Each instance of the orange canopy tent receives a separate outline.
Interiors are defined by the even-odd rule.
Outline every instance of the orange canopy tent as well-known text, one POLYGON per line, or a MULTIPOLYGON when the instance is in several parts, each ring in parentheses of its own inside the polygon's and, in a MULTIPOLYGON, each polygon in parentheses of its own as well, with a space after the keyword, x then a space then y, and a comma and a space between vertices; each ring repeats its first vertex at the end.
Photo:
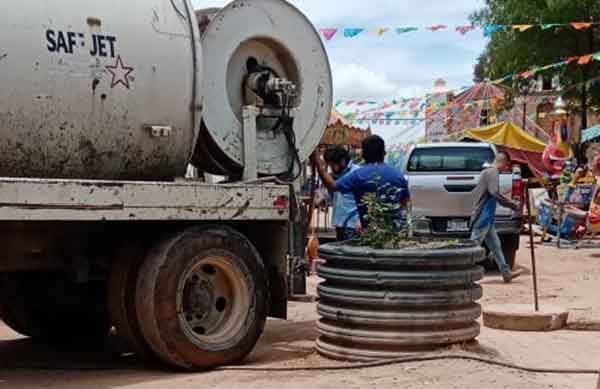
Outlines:
POLYGON ((501 122, 496 124, 485 127, 465 130, 462 137, 463 141, 469 139, 493 144, 497 146, 508 153, 513 161, 527 165, 535 176, 543 176, 545 171, 542 161, 542 155, 546 147, 546 144, 533 136, 529 134, 519 127, 509 122, 501 122))

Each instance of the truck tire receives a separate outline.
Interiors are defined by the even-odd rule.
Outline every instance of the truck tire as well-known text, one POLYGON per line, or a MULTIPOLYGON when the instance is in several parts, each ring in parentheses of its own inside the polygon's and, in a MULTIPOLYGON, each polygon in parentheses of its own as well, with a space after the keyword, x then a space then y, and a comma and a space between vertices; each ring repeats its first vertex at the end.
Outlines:
POLYGON ((93 283, 82 285, 72 283, 67 280, 62 272, 51 273, 43 272, 17 273, 1 274, 0 279, 0 318, 11 328, 22 335, 41 340, 51 342, 67 343, 71 340, 102 341, 106 340, 110 327, 106 308, 105 289, 106 285, 102 283, 93 283))
POLYGON ((20 301, 15 300, 15 294, 7 284, 9 282, 3 275, 0 280, 0 320, 4 322, 4 324, 19 334, 29 337, 35 337, 40 335, 36 330, 35 325, 29 325, 27 320, 28 316, 26 312, 23 312, 24 304, 20 301))
POLYGON ((156 361, 156 357, 152 350, 145 340, 142 334, 135 307, 135 294, 139 269, 145 259, 147 252, 146 247, 139 243, 134 243, 122 250, 115 258, 111 266, 108 288, 108 307, 112 326, 115 328, 117 337, 126 343, 127 347, 132 351, 140 358, 146 361, 152 362, 156 361))
POLYGON ((218 226, 191 229, 165 240, 151 250, 141 267, 137 282, 136 309, 143 336, 156 355, 169 365, 187 370, 203 370, 240 361, 251 352, 263 331, 268 313, 269 287, 264 264, 256 249, 243 235, 228 227, 218 226))

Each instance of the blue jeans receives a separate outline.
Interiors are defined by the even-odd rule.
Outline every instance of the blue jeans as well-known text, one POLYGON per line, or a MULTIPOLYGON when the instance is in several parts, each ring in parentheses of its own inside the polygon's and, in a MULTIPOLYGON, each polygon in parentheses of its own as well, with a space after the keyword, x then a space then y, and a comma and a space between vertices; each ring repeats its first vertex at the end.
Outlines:
POLYGON ((480 227, 474 226, 472 232, 471 239, 481 245, 485 242, 486 246, 494 257, 495 260, 501 273, 506 274, 511 274, 511 269, 506 260, 502 250, 502 245, 494 224, 489 225, 480 227))

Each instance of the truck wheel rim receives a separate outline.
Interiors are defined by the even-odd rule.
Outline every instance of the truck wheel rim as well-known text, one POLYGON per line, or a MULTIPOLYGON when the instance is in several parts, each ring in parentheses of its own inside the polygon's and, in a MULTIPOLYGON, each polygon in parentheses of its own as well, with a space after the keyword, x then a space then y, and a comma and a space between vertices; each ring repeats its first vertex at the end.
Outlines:
POLYGON ((177 310, 181 326, 188 339, 200 347, 222 344, 232 340, 244 325, 250 306, 249 286, 245 276, 238 267, 234 266, 223 257, 213 256, 203 258, 194 264, 181 279, 178 289, 177 298, 177 310))

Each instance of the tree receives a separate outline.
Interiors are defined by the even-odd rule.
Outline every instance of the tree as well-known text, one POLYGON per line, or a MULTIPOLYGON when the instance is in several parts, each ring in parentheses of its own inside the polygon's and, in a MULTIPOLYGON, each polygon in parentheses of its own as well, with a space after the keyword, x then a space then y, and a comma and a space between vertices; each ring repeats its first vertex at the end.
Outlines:
MULTIPOLYGON (((567 58, 600 52, 600 26, 595 25, 589 29, 577 30, 569 26, 542 28, 536 27, 520 32, 510 29, 502 29, 494 33, 484 52, 480 57, 475 69, 475 79, 497 79, 509 74, 518 73, 561 61, 567 58)), ((489 25, 564 24, 574 22, 587 22, 600 21, 600 1, 596 0, 485 0, 485 7, 471 16, 473 23, 480 26, 489 25)), ((572 102, 572 110, 582 115, 582 129, 588 128, 588 113, 591 108, 596 109, 600 108, 600 82, 589 85, 581 84, 600 75, 599 61, 592 61, 586 65, 579 65, 575 63, 555 69, 544 70, 544 75, 550 77, 559 74, 568 101, 572 102)), ((513 93, 517 93, 530 83, 532 79, 517 79, 512 81, 513 93)))

